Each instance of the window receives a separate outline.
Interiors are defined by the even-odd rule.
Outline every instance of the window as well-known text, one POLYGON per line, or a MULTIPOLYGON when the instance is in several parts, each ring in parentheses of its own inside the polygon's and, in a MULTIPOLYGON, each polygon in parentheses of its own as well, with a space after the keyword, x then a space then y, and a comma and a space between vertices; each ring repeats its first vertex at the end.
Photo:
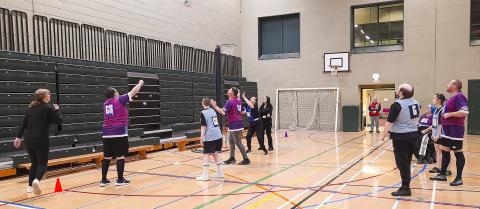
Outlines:
POLYGON ((476 45, 480 45, 480 0, 471 0, 471 31, 470 36, 471 44, 476 45))
POLYGON ((386 3, 372 4, 352 7, 352 16, 353 20, 352 29, 352 52, 357 53, 369 52, 388 51, 403 50, 404 11, 403 1, 395 1, 386 3))
POLYGON ((291 14, 278 16, 264 17, 259 18, 259 44, 259 59, 271 59, 290 58, 299 57, 300 47, 300 29, 299 14, 297 13, 295 14, 291 14))

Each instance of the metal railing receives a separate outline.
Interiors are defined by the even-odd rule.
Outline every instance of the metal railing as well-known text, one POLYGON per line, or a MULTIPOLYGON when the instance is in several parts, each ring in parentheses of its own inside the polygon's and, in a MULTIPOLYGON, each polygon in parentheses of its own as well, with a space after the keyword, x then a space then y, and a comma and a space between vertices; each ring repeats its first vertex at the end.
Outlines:
MULTIPOLYGON (((33 35, 29 37, 28 17, 25 12, 0 8, 0 50, 30 53, 68 58, 88 60, 150 67, 155 68, 172 69, 191 72, 214 74, 214 52, 183 45, 176 44, 129 34, 117 31, 109 30, 94 25, 82 24, 67 21, 38 15, 33 15, 33 35), (30 40, 33 44, 31 50, 30 40)), ((241 57, 222 55, 222 71, 224 75, 233 76, 242 76, 241 57)))

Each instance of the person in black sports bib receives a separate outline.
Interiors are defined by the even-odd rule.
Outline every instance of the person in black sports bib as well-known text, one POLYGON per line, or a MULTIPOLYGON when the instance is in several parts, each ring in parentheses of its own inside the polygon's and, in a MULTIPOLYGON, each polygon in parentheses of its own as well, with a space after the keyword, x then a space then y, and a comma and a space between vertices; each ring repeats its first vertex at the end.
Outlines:
POLYGON ((257 102, 255 97, 251 97, 250 101, 245 95, 245 92, 243 92, 242 96, 244 100, 247 104, 245 108, 249 123, 249 126, 246 138, 247 140, 247 153, 251 152, 251 144, 252 138, 254 133, 257 133, 257 138, 259 145, 259 149, 263 150, 265 155, 269 154, 264 144, 263 125, 262 120, 260 117, 258 110, 257 102))

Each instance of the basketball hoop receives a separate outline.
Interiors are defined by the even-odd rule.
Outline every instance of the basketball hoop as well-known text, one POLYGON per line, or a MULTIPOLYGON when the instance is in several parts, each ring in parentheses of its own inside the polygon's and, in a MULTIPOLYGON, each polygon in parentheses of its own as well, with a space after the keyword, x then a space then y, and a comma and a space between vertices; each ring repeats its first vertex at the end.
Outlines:
POLYGON ((221 50, 221 53, 227 55, 233 55, 235 49, 237 45, 233 44, 223 44, 219 45, 219 46, 221 50))
POLYGON ((341 66, 337 65, 331 65, 329 66, 331 70, 332 71, 330 71, 332 76, 336 76, 338 73, 338 68, 341 66))

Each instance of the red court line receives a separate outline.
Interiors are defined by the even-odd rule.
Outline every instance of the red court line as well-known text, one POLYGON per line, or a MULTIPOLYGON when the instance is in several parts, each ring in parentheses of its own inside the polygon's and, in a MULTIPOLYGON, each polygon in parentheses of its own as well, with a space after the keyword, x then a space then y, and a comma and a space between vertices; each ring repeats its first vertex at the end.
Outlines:
MULTIPOLYGON (((17 203, 29 200, 30 201, 38 200, 46 197, 52 195, 59 194, 61 193, 50 192, 48 193, 43 194, 33 197, 29 197, 13 201, 10 202, 15 203, 17 203)), ((99 183, 97 182, 91 182, 93 183, 89 183, 85 184, 70 188, 71 189, 76 189, 81 187, 85 187, 87 188, 92 185, 97 184, 99 183)), ((146 170, 152 170, 171 166, 174 164, 166 164, 168 165, 164 165, 148 169, 146 170)), ((200 158, 192 158, 191 156, 191 159, 185 160, 180 162, 180 163, 187 162, 199 159, 202 159, 200 158)), ((4 204, 0 204, 0 207, 7 206, 4 204)), ((133 174, 132 174, 128 175, 128 174, 124 176, 126 176, 135 175, 133 174)), ((66 189, 64 190, 68 190, 70 189, 66 189)))

